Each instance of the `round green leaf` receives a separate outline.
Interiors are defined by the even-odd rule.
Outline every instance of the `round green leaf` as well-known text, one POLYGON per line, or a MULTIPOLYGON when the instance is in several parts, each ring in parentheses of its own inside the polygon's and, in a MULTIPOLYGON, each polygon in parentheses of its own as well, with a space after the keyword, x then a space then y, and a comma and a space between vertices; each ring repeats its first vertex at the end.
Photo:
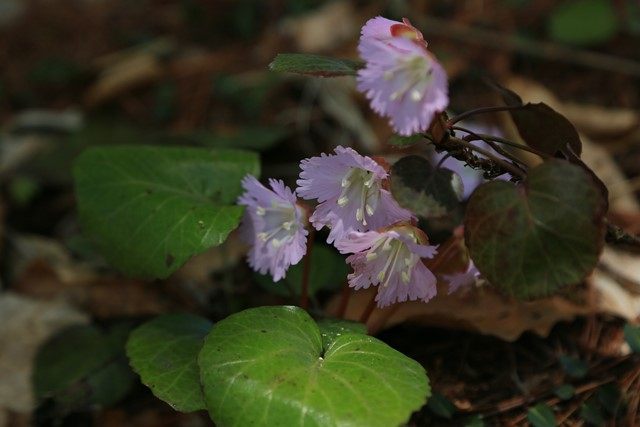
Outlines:
POLYGON ((192 256, 223 242, 230 231, 237 227, 243 210, 234 203, 241 191, 240 181, 247 174, 258 174, 258 158, 254 153, 230 150, 212 150, 192 148, 152 147, 122 147, 94 148, 87 150, 77 159, 74 170, 79 212, 84 231, 95 243, 107 260, 123 272, 132 276, 165 278, 192 256))
POLYGON ((613 3, 609 0, 573 0, 563 3, 553 11, 549 23, 549 35, 556 41, 574 45, 587 46, 599 44, 608 41, 619 31, 619 25, 613 3))
POLYGON ((582 169, 565 161, 552 160, 530 170, 528 177, 520 187, 510 183, 496 181, 482 185, 471 196, 465 217, 465 238, 471 257, 480 271, 491 283, 507 293, 523 298, 545 296, 564 286, 580 282, 595 266, 604 241, 604 216, 607 202, 592 177, 582 169))
POLYGON ((292 426, 396 426, 406 421, 412 413, 424 404, 429 394, 428 380, 422 366, 373 337, 361 334, 342 334, 324 348, 319 327, 305 311, 296 307, 260 307, 235 314, 216 324, 206 339, 199 357, 201 376, 207 407, 212 418, 217 425, 292 426))
POLYGON ((342 319, 325 318, 318 321, 317 323, 321 333, 323 344, 323 348, 326 348, 341 335, 349 333, 356 334, 367 334, 367 328, 365 324, 358 322, 342 319))
POLYGON ((576 390, 575 389, 572 385, 568 384, 563 384, 555 389, 554 392, 555 395, 562 400, 567 400, 571 398, 575 395, 576 390))
POLYGON ((198 354, 202 346, 204 338, 212 327, 212 323, 203 318, 188 314, 168 314, 156 318, 142 325, 131 333, 126 348, 130 363, 135 372, 139 374, 142 382, 149 387, 158 398, 166 402, 175 409, 182 412, 188 412, 205 409, 204 399, 201 389, 197 359, 198 354))

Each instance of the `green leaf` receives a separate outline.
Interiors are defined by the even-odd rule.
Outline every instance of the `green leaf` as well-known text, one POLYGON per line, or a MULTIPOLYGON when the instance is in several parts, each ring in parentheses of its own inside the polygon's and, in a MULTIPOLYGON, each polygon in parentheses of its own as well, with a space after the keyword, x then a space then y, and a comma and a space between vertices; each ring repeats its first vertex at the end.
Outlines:
POLYGON ((323 344, 323 348, 328 348, 330 344, 342 335, 350 333, 353 334, 367 334, 367 328, 365 324, 358 322, 342 319, 325 318, 318 321, 317 323, 321 333, 323 344))
POLYGON ((427 405, 430 411, 442 418, 451 419, 456 412, 456 408, 454 404, 448 399, 443 395, 438 392, 433 392, 433 393, 429 400, 427 405))
POLYGON ((80 218, 85 232, 109 262, 124 273, 132 276, 165 278, 191 257, 223 242, 230 231, 237 227, 243 211, 235 202, 241 191, 240 181, 247 174, 257 175, 259 171, 258 157, 253 153, 234 150, 212 150, 192 148, 157 147, 122 147, 93 148, 85 151, 76 161, 74 173, 80 218))
POLYGON ((625 340, 629 345, 631 349, 634 353, 640 353, 640 326, 635 326, 628 323, 623 327, 623 332, 625 340))
POLYGON ((552 13, 548 25, 548 31, 551 38, 559 42, 579 46, 591 46, 601 44, 613 38, 619 30, 619 25, 613 3, 609 0, 575 0, 562 3, 552 13))
MULTIPOLYGON (((344 258, 334 249, 322 244, 314 244, 311 256, 311 266, 309 278, 309 291, 312 296, 321 290, 334 290, 339 288, 344 282, 349 271, 344 258)), ((274 294, 285 297, 293 296, 300 296, 301 292, 304 263, 304 259, 297 264, 290 267, 285 278, 278 282, 274 282, 270 275, 255 274, 256 280, 261 287, 274 294)))
POLYGON ((425 140, 424 135, 420 134, 416 134, 409 136, 404 136, 395 134, 391 136, 388 142, 391 145, 400 148, 402 148, 410 146, 425 140))
POLYGON ((596 399, 593 398, 582 404, 580 409, 579 416, 589 424, 596 426, 600 426, 604 425, 605 421, 602 411, 602 409, 596 399))
POLYGON ((298 426, 306 425, 395 426, 407 421, 411 413, 424 405, 429 393, 428 379, 422 366, 376 339, 363 334, 343 334, 324 348, 321 333, 317 325, 306 312, 296 307, 261 307, 237 313, 216 324, 206 339, 199 357, 199 362, 206 403, 211 417, 217 425, 275 425, 298 426))
POLYGON ((486 425, 481 415, 474 415, 465 420, 464 427, 485 427, 486 425))
POLYGON ((395 198, 402 207, 410 210, 422 218, 440 218, 458 208, 463 194, 462 181, 459 175, 448 169, 435 167, 431 165, 430 161, 420 156, 412 155, 401 159, 394 164, 391 169, 391 191, 395 198))
POLYGON ((142 325, 132 332, 127 343, 127 355, 134 371, 140 375, 141 381, 151 389, 155 396, 171 405, 174 409, 183 412, 188 412, 205 409, 204 399, 201 389, 197 359, 198 353, 202 347, 204 338, 211 329, 212 323, 200 317, 188 314, 168 314, 156 318, 142 325))
POLYGON ((562 400, 567 400, 571 398, 575 395, 576 390, 575 389, 572 385, 568 384, 563 384, 555 389, 554 392, 555 395, 562 400))
POLYGON ((581 168, 561 160, 550 160, 530 170, 528 178, 520 185, 495 181, 481 185, 470 198, 465 217, 465 240, 471 256, 482 275, 491 283, 507 293, 522 298, 538 297, 550 294, 565 286, 578 283, 592 271, 596 264, 604 241, 606 200, 592 177, 581 168))
POLYGON ((559 358, 560 363, 564 371, 570 376, 576 378, 583 378, 587 374, 588 370, 588 365, 584 362, 576 358, 565 355, 561 355, 559 358))
POLYGON ((269 66, 270 70, 278 72, 287 72, 324 77, 351 76, 355 76, 358 70, 363 66, 363 62, 309 54, 288 53, 286 54, 278 54, 269 66))
POLYGON ((597 400, 605 411, 612 416, 616 416, 619 410, 624 403, 623 395, 618 385, 614 383, 609 383, 599 387, 596 393, 597 400))
POLYGON ((124 337, 128 331, 128 325, 123 327, 116 327, 106 334, 92 326, 75 326, 64 330, 47 342, 39 349, 35 362, 33 381, 36 399, 51 399, 62 408, 62 412, 69 412, 91 405, 108 406, 120 400, 128 393, 134 382, 134 376, 126 363, 124 356, 124 337))
POLYGON ((527 420, 535 427, 555 427, 557 424, 552 409, 544 403, 540 403, 533 407, 528 410, 527 416, 527 420))

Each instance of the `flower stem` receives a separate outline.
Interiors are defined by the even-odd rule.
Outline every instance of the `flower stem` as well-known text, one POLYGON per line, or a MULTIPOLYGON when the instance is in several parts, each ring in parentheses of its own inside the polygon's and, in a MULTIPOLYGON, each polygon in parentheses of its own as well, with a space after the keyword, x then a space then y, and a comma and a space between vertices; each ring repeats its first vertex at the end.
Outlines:
POLYGON ((340 318, 344 318, 346 313, 351 294, 351 290, 349 286, 348 280, 345 280, 341 292, 341 298, 337 313, 336 312, 336 317, 340 318))
POLYGON ((375 309, 377 304, 375 300, 377 293, 378 292, 373 292, 372 295, 371 299, 368 304, 361 316, 359 321, 362 323, 366 324, 368 321, 371 315, 375 309))
POLYGON ((309 284, 311 268, 311 263, 312 251, 315 238, 315 230, 313 227, 309 227, 309 233, 307 241, 307 249, 306 254, 303 261, 303 270, 301 290, 301 294, 300 307, 304 309, 308 309, 309 301, 309 284))
POLYGON ((447 122, 447 126, 451 127, 456 123, 469 117, 480 114, 495 112, 509 111, 522 109, 525 105, 505 106, 486 107, 469 110, 451 118, 447 122))

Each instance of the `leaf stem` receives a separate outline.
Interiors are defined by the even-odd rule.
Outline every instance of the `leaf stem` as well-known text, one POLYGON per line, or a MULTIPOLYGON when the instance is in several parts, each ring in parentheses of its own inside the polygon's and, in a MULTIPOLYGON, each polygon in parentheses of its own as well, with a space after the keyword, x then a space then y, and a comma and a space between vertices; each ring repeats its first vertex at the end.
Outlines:
POLYGON ((309 301, 309 283, 311 267, 311 259, 313 250, 313 246, 315 238, 315 231, 314 227, 309 227, 309 233, 307 241, 307 251, 304 258, 303 263, 303 268, 301 296, 300 307, 306 310, 308 309, 309 301))
POLYGON ((525 145, 510 141, 506 139, 500 137, 484 134, 476 133, 470 130, 463 127, 457 126, 452 126, 452 130, 457 130, 468 133, 473 136, 478 138, 486 142, 489 140, 522 150, 526 151, 539 156, 544 159, 551 158, 550 155, 534 148, 525 145))
POLYGON ((447 122, 448 127, 452 127, 456 123, 467 118, 475 115, 496 112, 510 111, 515 110, 522 109, 525 105, 516 105, 510 106, 506 105, 502 106, 484 107, 466 111, 460 114, 449 119, 447 122))
POLYGON ((490 159, 497 164, 510 173, 523 179, 526 177, 526 173, 522 170, 514 165, 496 156, 492 153, 488 151, 474 145, 469 142, 459 138, 455 138, 456 142, 473 151, 477 152, 490 159))

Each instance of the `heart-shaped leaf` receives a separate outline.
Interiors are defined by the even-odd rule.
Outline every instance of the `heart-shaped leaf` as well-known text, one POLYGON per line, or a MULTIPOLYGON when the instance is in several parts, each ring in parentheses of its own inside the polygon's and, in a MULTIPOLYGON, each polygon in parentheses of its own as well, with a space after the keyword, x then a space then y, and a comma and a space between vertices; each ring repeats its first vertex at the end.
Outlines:
POLYGON ((427 159, 412 154, 399 160, 391 167, 391 190, 395 198, 402 207, 410 210, 422 218, 439 218, 451 212, 460 206, 460 201, 464 192, 462 181, 459 175, 448 169, 442 168, 435 168, 427 159))
POLYGON ((418 409, 425 403, 429 393, 428 379, 422 366, 373 337, 361 334, 343 334, 324 347, 319 327, 304 310, 294 307, 261 307, 237 313, 216 324, 206 339, 199 357, 199 362, 206 403, 210 414, 215 423, 222 426, 233 425, 339 426, 396 426, 406 421, 412 412, 418 409))
POLYGON ((326 318, 318 321, 317 323, 321 333, 323 344, 323 348, 327 348, 330 344, 343 334, 367 334, 367 328, 365 324, 353 321, 341 319, 326 318))
POLYGON ((92 147, 77 158, 74 170, 79 212, 84 232, 91 238, 108 261, 126 274, 143 277, 166 277, 178 268, 190 257, 223 242, 230 231, 237 227, 243 209, 234 203, 241 191, 240 181, 247 174, 257 175, 259 171, 258 157, 253 153, 235 150, 212 150, 192 148, 157 147, 92 147))
POLYGON ((351 76, 355 76, 363 64, 357 61, 329 57, 311 54, 288 53, 286 54, 278 54, 269 66, 270 70, 280 72, 287 72, 324 77, 351 76))
POLYGON ((493 182, 482 185, 474 193, 470 199, 465 217, 465 238, 471 257, 482 274, 493 284, 507 293, 523 298, 545 296, 564 286, 580 282, 595 266, 604 241, 604 216, 607 204, 598 186, 590 175, 581 168, 561 160, 551 160, 530 170, 528 178, 519 186, 506 182, 493 182))
POLYGON ((156 318, 142 325, 132 332, 127 343, 127 355, 133 368, 140 376, 142 382, 149 387, 158 398, 168 403, 175 409, 182 412, 188 412, 205 409, 204 399, 201 389, 197 359, 198 354, 202 346, 204 338, 212 327, 212 323, 203 318, 188 314, 168 314, 156 318))

